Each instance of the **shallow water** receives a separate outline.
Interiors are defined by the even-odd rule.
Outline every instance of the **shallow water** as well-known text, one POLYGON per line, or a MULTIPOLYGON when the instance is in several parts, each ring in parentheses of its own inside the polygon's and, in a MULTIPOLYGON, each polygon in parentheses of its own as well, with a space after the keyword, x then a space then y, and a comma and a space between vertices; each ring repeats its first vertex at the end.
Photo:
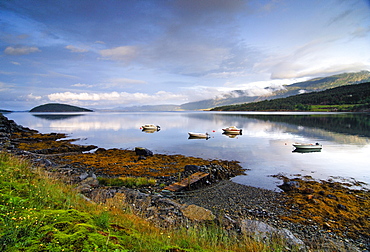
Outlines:
POLYGON ((233 178, 234 182, 278 191, 277 185, 282 182, 271 175, 279 174, 287 176, 311 176, 317 179, 343 179, 364 182, 370 185, 370 114, 332 113, 286 113, 218 112, 100 112, 72 114, 38 114, 22 113, 4 114, 10 119, 21 125, 46 133, 55 132, 68 134, 69 138, 81 138, 75 143, 82 144, 92 144, 105 148, 112 148, 133 149, 137 147, 146 147, 155 153, 170 154, 180 154, 208 159, 215 159, 238 160, 246 170, 246 174, 233 178), (320 143, 324 145, 321 152, 303 153, 295 153, 292 144, 295 142, 320 143), (222 134, 222 128, 234 125, 243 129, 242 134, 232 137, 222 134), (153 133, 145 133, 140 129, 143 124, 151 124, 160 125, 161 130, 153 133), (188 139, 189 131, 207 133, 212 137, 207 140, 203 139, 188 139))

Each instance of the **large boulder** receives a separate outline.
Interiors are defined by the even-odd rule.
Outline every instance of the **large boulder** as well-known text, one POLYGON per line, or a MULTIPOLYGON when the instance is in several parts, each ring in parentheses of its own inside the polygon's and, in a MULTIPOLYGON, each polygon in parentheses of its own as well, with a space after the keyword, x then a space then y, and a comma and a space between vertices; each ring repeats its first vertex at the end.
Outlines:
POLYGON ((300 185, 298 181, 295 181, 291 180, 289 181, 284 181, 284 183, 282 183, 284 184, 277 186, 281 189, 286 192, 288 191, 292 191, 295 190, 300 187, 300 185))
POLYGON ((247 235, 250 235, 257 239, 262 240, 271 240, 275 237, 280 237, 284 239, 287 243, 289 245, 293 247, 304 248, 305 245, 303 241, 296 237, 292 232, 287 229, 277 229, 266 223, 261 221, 245 219, 241 221, 240 228, 241 228, 241 232, 247 235))
POLYGON ((205 221, 211 221, 215 219, 215 217, 211 211, 202 207, 194 205, 188 205, 182 209, 182 213, 189 219, 193 221, 198 221, 196 222, 205 221))
POLYGON ((136 155, 147 157, 148 156, 153 156, 153 152, 145 148, 139 147, 135 147, 135 151, 136 155))

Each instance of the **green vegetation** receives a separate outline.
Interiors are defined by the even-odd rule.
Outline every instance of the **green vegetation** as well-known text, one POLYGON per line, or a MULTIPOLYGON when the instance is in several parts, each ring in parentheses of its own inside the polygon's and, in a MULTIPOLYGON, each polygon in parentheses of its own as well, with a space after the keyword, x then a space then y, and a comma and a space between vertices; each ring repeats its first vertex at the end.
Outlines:
POLYGON ((284 85, 284 89, 275 90, 272 88, 267 88, 271 94, 267 96, 250 96, 249 91, 240 90, 236 90, 224 95, 220 98, 211 99, 187 103, 181 105, 181 109, 186 110, 207 109, 217 107, 239 104, 246 103, 257 102, 262 100, 283 98, 299 94, 301 92, 316 92, 346 85, 351 85, 368 82, 370 81, 370 71, 359 71, 361 72, 339 74, 326 77, 315 78, 307 81, 295 83, 290 85, 284 85))
POLYGON ((65 104, 53 103, 48 103, 50 104, 46 104, 38 106, 30 110, 30 112, 94 112, 91 110, 75 106, 65 104))
POLYGON ((154 227, 149 223, 131 213, 129 206, 123 204, 119 194, 102 204, 93 203, 85 200, 73 190, 72 186, 59 182, 50 174, 40 168, 34 167, 27 161, 8 154, 0 152, 0 251, 7 251, 284 251, 284 245, 282 239, 277 239, 273 244, 254 241, 248 237, 228 231, 214 224, 206 225, 200 224, 186 228, 181 228, 170 230, 164 230, 154 227))
POLYGON ((211 110, 215 111, 219 110, 224 111, 339 111, 364 111, 370 109, 370 82, 362 83, 363 84, 349 85, 330 89, 325 91, 308 93, 282 98, 257 102, 217 107, 211 110))
POLYGON ((99 184, 107 186, 115 186, 120 187, 124 186, 130 188, 135 188, 147 186, 154 185, 156 184, 156 180, 151 178, 141 177, 131 177, 125 176, 127 177, 112 178, 98 177, 99 184))

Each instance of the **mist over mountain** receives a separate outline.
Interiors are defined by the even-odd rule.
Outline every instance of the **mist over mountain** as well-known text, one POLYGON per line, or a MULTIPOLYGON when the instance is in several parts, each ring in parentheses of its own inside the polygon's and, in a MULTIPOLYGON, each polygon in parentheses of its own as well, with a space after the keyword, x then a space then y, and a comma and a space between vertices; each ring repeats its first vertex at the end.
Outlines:
MULTIPOLYGON (((370 71, 359 71, 361 72, 339 74, 325 77, 316 78, 302 82, 298 82, 293 84, 280 86, 272 86, 261 89, 234 90, 225 94, 216 96, 212 99, 208 99, 195 102, 191 102, 179 105, 170 104, 156 105, 151 105, 124 107, 119 107, 111 109, 94 109, 94 111, 126 111, 130 112, 151 111, 175 111, 198 110, 206 110, 222 106, 248 103, 287 97, 299 94, 321 91, 342 86, 362 83, 370 81, 370 71)), ((54 103, 56 104, 46 104, 34 108, 29 112, 75 112, 92 111, 92 110, 64 104, 54 103)))
POLYGON ((281 87, 269 87, 265 88, 266 93, 263 95, 257 95, 255 96, 251 95, 251 90, 235 90, 222 97, 194 102, 186 103, 180 106, 182 110, 194 110, 209 109, 214 107, 244 103, 256 102, 266 100, 289 97, 294 95, 316 91, 320 91, 346 85, 358 84, 370 81, 370 71, 360 71, 362 72, 350 73, 345 73, 326 77, 316 78, 307 81, 295 83, 290 85, 285 85, 281 87))

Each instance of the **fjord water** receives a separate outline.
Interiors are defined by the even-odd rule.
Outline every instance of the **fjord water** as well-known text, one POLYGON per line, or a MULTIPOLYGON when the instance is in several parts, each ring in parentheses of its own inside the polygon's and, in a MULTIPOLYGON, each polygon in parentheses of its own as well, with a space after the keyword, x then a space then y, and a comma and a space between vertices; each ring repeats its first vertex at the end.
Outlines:
POLYGON ((161 154, 179 154, 210 159, 237 160, 246 170, 244 175, 233 178, 234 182, 278 191, 277 185, 283 183, 272 175, 280 174, 288 177, 305 176, 310 176, 316 179, 328 179, 357 181, 367 183, 369 188, 370 181, 370 114, 340 113, 298 113, 228 112, 95 112, 91 113, 67 114, 14 113, 6 114, 8 118, 23 126, 35 129, 42 133, 58 132, 67 134, 68 138, 79 139, 76 144, 92 144, 104 148, 134 149, 136 147, 144 147, 161 154), (299 153, 293 151, 295 142, 314 143, 318 142, 324 145, 321 152, 299 153), (242 134, 232 137, 222 134, 222 129, 229 126, 236 126, 243 129, 242 134), (151 124, 160 125, 161 130, 153 133, 145 133, 139 128, 145 124, 151 124), (207 133, 212 137, 207 140, 203 139, 188 139, 189 131, 207 133))

